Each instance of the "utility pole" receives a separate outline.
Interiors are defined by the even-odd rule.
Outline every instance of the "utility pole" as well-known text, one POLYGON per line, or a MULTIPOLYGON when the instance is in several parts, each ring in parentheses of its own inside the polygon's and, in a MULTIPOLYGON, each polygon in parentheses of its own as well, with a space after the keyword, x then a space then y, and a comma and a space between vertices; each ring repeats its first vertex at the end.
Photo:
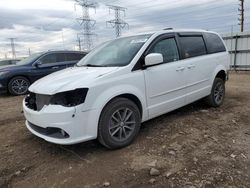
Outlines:
POLYGON ((29 57, 31 55, 31 51, 29 47, 28 51, 29 57))
POLYGON ((15 46, 15 42, 13 41, 17 38, 9 38, 12 52, 12 58, 15 59, 16 59, 16 55, 15 46))
POLYGON ((79 35, 77 35, 77 42, 79 51, 81 51, 81 39, 79 35))
POLYGON ((91 9, 96 9, 97 3, 89 1, 90 0, 75 0, 77 5, 81 7, 82 9, 82 15, 79 19, 78 17, 77 19, 82 27, 83 25, 83 32, 81 33, 79 33, 79 35, 83 35, 84 40, 84 44, 87 50, 91 50, 93 46, 93 42, 92 37, 97 34, 92 32, 93 29, 96 23, 96 21, 90 18, 89 11, 91 9))
POLYGON ((237 10, 241 13, 239 14, 240 18, 237 19, 241 22, 239 24, 241 27, 241 32, 244 32, 244 0, 239 0, 240 2, 239 6, 241 7, 237 10))
POLYGON ((121 30, 125 28, 126 26, 129 27, 128 23, 121 19, 121 12, 125 13, 124 14, 124 18, 125 16, 125 14, 126 8, 118 6, 108 5, 107 5, 109 8, 109 14, 111 10, 113 10, 115 14, 115 19, 108 21, 106 23, 111 25, 114 29, 115 27, 116 37, 122 36, 121 35, 121 30))

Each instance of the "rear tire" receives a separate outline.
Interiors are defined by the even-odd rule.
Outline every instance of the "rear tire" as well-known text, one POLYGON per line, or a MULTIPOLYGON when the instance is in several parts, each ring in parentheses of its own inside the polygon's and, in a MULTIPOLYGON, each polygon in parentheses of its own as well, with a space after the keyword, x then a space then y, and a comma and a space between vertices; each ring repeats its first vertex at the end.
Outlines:
POLYGON ((29 86, 30 86, 30 81, 26 78, 22 76, 18 76, 13 78, 9 81, 8 86, 8 90, 11 95, 16 95, 14 96, 21 95, 27 94, 29 86))
POLYGON ((206 100, 208 104, 209 105, 213 107, 218 107, 222 105, 224 101, 225 93, 225 81, 220 78, 215 78, 212 88, 211 93, 206 99, 206 100))
POLYGON ((136 104, 130 100, 126 98, 115 98, 105 106, 102 112, 99 120, 98 133, 98 139, 101 144, 110 149, 116 149, 124 147, 129 145, 134 140, 138 133, 140 129, 141 121, 141 115, 139 110, 136 104))

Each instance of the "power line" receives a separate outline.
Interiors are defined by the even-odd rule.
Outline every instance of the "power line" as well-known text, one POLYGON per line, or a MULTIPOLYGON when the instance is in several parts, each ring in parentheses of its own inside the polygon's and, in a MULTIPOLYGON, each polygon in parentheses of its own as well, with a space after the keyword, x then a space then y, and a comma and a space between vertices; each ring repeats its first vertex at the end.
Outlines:
MULTIPOLYGON (((150 21, 153 20, 152 26, 155 26, 155 24, 159 24, 164 23, 169 24, 169 22, 173 24, 175 24, 174 20, 175 21, 182 24, 182 22, 178 17, 181 15, 186 15, 186 17, 188 17, 194 14, 199 11, 194 10, 199 7, 200 7, 203 13, 205 9, 207 12, 211 9, 219 9, 225 6, 220 6, 213 8, 215 7, 210 7, 211 3, 211 1, 209 7, 204 4, 200 4, 195 6, 191 6, 194 8, 189 7, 185 7, 184 12, 183 12, 179 14, 172 13, 168 14, 165 16, 154 14, 151 13, 150 21)), ((130 7, 132 8, 129 8, 129 12, 134 13, 136 14, 130 14, 130 17, 132 17, 131 21, 129 21, 130 25, 132 23, 136 24, 133 26, 140 27, 145 24, 142 19, 141 21, 136 18, 141 17, 146 17, 145 13, 152 10, 149 9, 154 8, 162 7, 167 4, 165 3, 160 3, 160 1, 154 0, 156 1, 149 0, 145 0, 147 1, 144 1, 142 6, 139 7, 135 6, 139 4, 140 3, 135 1, 128 4, 125 8, 130 7), (138 24, 141 26, 137 26, 139 21, 143 23, 142 24, 138 24), (145 3, 147 2, 153 2, 151 6, 150 3, 145 3), (149 11, 144 11, 147 9, 149 11), (133 10, 132 12, 130 11, 133 10)), ((211 27, 212 25, 213 19, 217 19, 214 17, 209 15, 208 13, 209 18, 201 18, 204 16, 199 16, 197 19, 193 20, 193 24, 199 23, 199 24, 203 23, 203 25, 206 25, 206 23, 211 23, 211 27), (209 22, 204 22, 205 20, 209 20, 209 22)), ((110 4, 115 2, 124 3, 120 0, 116 1, 112 1, 104 0, 106 1, 101 3, 104 4, 108 3, 110 4)), ((98 30, 99 34, 103 36, 103 30, 98 30)), ((177 1, 171 1, 171 5, 175 5, 177 1)), ((234 5, 238 7, 237 1, 235 1, 234 5)), ((36 38, 36 36, 32 37, 29 37, 29 39, 36 38)), ((245 11, 244 13, 245 15, 249 12, 245 11)), ((244 6, 245 10, 248 8, 244 6)), ((186 22, 183 22, 184 26, 186 22)), ((232 22, 228 22, 229 25, 232 22)), ((246 23, 244 23, 245 27, 246 27, 246 23)), ((218 3, 213 3, 214 5, 218 3)), ((61 20, 63 19, 59 20, 57 21, 63 21, 61 20)), ((235 18, 235 23, 237 24, 235 18)), ((18 36, 19 40, 20 42, 20 36, 19 38, 18 36)), ((102 14, 102 18, 104 17, 102 14)), ((246 28, 242 29, 246 30, 246 28)), ((205 26, 208 28, 210 27, 205 26)), ((237 11, 237 9, 234 10, 237 11)), ((166 12, 168 12, 167 9, 166 12)), ((168 5, 169 7, 169 2, 168 5)), ((227 15, 230 16, 232 15, 227 15)), ((128 19, 129 15, 127 18, 128 19)), ((158 26, 161 27, 163 26, 158 26)))
POLYGON ((82 16, 79 18, 76 19, 80 22, 81 27, 82 25, 83 27, 83 32, 79 33, 79 35, 83 35, 84 39, 84 43, 86 48, 86 50, 91 50, 93 46, 93 42, 92 37, 97 34, 92 32, 93 29, 96 23, 96 20, 90 19, 89 10, 92 9, 96 9, 97 3, 92 2, 87 0, 75 0, 77 5, 82 7, 82 16))
POLYGON ((128 23, 121 19, 121 12, 123 12, 125 17, 125 12, 126 8, 118 6, 108 5, 107 6, 109 7, 109 11, 112 10, 114 11, 115 15, 115 19, 108 21, 107 20, 107 24, 110 24, 114 29, 115 27, 116 37, 122 36, 121 35, 121 30, 127 26, 129 26, 128 23))
POLYGON ((239 0, 240 2, 240 8, 237 10, 240 11, 240 15, 239 13, 240 18, 238 20, 240 21, 239 25, 241 26, 241 32, 244 32, 244 0, 239 0))
MULTIPOLYGON (((232 5, 228 5, 214 6, 214 7, 210 5, 210 6, 203 7, 201 6, 195 6, 197 7, 190 6, 185 8, 182 12, 177 14, 176 12, 172 12, 169 14, 166 10, 166 14, 169 16, 173 16, 174 17, 181 15, 185 15, 189 14, 194 15, 194 12, 202 12, 206 11, 219 9, 223 8, 227 7, 225 8, 229 7, 233 9, 232 5)), ((141 18, 145 17, 145 9, 143 14, 140 14, 140 12, 137 9, 136 14, 129 14, 131 15, 127 17, 129 18, 130 17, 138 18, 143 17, 141 18), (138 13, 139 12, 139 15, 138 13)), ((155 14, 157 15, 154 15, 149 18, 160 18, 163 16, 155 14)))

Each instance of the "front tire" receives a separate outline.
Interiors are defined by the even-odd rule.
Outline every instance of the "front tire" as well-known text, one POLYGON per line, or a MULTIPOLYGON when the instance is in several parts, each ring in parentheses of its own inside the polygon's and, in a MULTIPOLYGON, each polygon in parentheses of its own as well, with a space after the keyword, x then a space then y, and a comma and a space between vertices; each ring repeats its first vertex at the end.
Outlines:
POLYGON ((127 146, 132 143, 135 138, 140 130, 141 120, 141 115, 139 110, 136 104, 130 100, 126 98, 115 98, 105 106, 101 114, 99 122, 98 131, 98 139, 101 144, 110 149, 116 149, 121 148, 127 146))
POLYGON ((22 76, 18 76, 13 78, 9 81, 8 86, 8 90, 11 95, 16 95, 14 96, 21 95, 27 94, 29 86, 30 86, 30 81, 26 78, 22 76))
POLYGON ((213 107, 218 107, 222 105, 224 101, 225 95, 225 81, 220 78, 215 78, 212 88, 211 93, 206 99, 208 104, 213 107))

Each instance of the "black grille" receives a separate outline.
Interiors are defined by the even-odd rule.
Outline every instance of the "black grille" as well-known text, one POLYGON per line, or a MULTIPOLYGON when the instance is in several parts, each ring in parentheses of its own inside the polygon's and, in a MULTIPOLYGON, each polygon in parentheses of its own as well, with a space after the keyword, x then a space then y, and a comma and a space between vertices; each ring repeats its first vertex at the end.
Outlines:
POLYGON ((31 109, 36 111, 40 111, 45 105, 49 105, 51 98, 51 96, 49 95, 36 94, 34 93, 29 93, 25 99, 25 103, 27 107, 31 109))
POLYGON ((63 130, 59 128, 55 128, 51 127, 43 128, 35 125, 29 122, 28 122, 30 127, 35 131, 43 135, 48 136, 54 138, 62 139, 67 138, 69 138, 69 134, 67 133, 63 130))
POLYGON ((25 101, 25 105, 29 108, 36 111, 37 110, 36 99, 36 94, 35 93, 31 93, 31 92, 26 96, 25 101))

